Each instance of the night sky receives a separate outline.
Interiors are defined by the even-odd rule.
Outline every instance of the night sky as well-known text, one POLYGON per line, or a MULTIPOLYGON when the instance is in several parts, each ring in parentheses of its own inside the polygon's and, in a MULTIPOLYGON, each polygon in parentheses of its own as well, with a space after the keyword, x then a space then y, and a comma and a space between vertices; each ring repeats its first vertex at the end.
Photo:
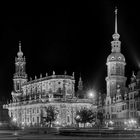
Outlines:
POLYGON ((38 78, 41 72, 44 77, 46 72, 51 75, 53 70, 58 74, 63 74, 65 69, 70 76, 75 71, 76 79, 77 80, 81 72, 81 74, 86 88, 94 88, 103 92, 105 92, 106 82, 105 84, 106 70, 106 60, 111 51, 111 47, 112 35, 114 32, 114 10, 116 5, 118 8, 118 31, 120 35, 120 41, 122 42, 121 49, 126 59, 126 75, 128 78, 127 84, 129 83, 130 75, 131 77, 132 70, 139 71, 140 53, 140 15, 139 4, 136 2, 134 3, 126 1, 119 1, 103 0, 98 2, 80 3, 70 4, 69 7, 63 5, 63 8, 58 8, 61 6, 54 6, 50 5, 50 9, 47 9, 46 14, 43 16, 33 15, 35 16, 6 16, 0 19, 0 45, 1 49, 0 58, 0 100, 6 100, 11 97, 11 92, 13 88, 13 83, 12 79, 15 71, 15 57, 18 51, 18 43, 20 39, 22 46, 22 50, 26 58, 27 66, 26 64, 26 69, 28 76, 34 78, 36 74, 38 78))

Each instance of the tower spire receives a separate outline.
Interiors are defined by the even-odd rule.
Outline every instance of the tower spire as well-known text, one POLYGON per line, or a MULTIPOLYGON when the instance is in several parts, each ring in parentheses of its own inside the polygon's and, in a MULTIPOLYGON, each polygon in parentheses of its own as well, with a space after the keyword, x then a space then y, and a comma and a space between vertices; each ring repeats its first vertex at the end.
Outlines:
POLYGON ((112 50, 110 51, 115 52, 121 52, 121 42, 119 41, 120 35, 118 33, 118 29, 117 25, 118 27, 117 22, 117 18, 118 10, 115 6, 115 33, 111 36, 113 37, 113 41, 111 42, 112 50))
POLYGON ((21 57, 23 56, 23 52, 21 50, 21 41, 19 41, 19 52, 17 53, 18 57, 22 58, 21 57))
POLYGON ((80 75, 78 85, 78 89, 81 90, 83 89, 83 82, 81 76, 81 72, 80 75))
POLYGON ((117 18, 118 10, 116 6, 115 8, 115 32, 112 37, 113 37, 114 40, 119 40, 120 34, 119 36, 118 31, 117 18))
POLYGON ((21 41, 19 41, 19 52, 21 52, 21 41))
POLYGON ((117 12, 118 10, 116 6, 115 8, 115 34, 119 33, 117 31, 117 12))

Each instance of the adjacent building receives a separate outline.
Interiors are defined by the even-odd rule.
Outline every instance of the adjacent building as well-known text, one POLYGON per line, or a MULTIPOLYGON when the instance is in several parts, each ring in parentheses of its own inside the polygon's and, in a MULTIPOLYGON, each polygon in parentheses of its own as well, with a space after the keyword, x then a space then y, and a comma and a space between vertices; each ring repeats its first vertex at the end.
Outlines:
POLYGON ((10 119, 8 115, 8 109, 3 109, 3 104, 4 103, 0 102, 0 129, 5 126, 6 123, 6 126, 9 122, 9 118, 10 119))
POLYGON ((134 71, 132 74, 130 84, 128 85, 129 93, 128 91, 129 106, 129 118, 132 118, 137 121, 138 124, 140 124, 140 72, 139 70, 135 76, 134 71))

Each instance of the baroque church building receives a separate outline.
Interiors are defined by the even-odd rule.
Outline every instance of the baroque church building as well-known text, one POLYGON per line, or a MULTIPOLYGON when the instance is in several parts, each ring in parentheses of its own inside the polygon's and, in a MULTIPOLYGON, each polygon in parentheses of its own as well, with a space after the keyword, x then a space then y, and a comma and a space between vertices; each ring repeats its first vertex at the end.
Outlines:
MULTIPOLYGON (((53 74, 49 76, 47 72, 45 77, 44 78, 41 74, 39 79, 35 75, 35 79, 33 81, 32 79, 28 80, 28 76, 27 76, 25 68, 26 64, 26 60, 23 56, 23 52, 21 50, 21 43, 19 43, 19 53, 18 51, 17 56, 15 59, 15 73, 13 77, 13 81, 14 85, 13 90, 11 94, 12 96, 12 100, 6 105, 3 106, 9 110, 9 116, 15 121, 17 125, 22 127, 27 126, 41 125, 42 121, 42 116, 45 115, 45 107, 51 106, 55 108, 58 112, 57 118, 54 123, 53 125, 58 124, 61 126, 75 126, 76 124, 75 118, 76 116, 76 112, 82 108, 92 108, 95 112, 97 107, 96 106, 91 99, 83 99, 77 98, 75 90, 75 79, 74 74, 73 72, 72 76, 66 74, 66 72, 62 75, 56 75, 54 71, 53 70, 53 74)), ((79 91, 81 91, 83 87, 83 83, 81 77, 79 79, 78 87, 79 91)))
POLYGON ((78 96, 76 96, 75 85, 75 81, 74 72, 71 76, 64 73, 64 75, 56 75, 54 71, 52 75, 48 76, 47 72, 44 78, 41 74, 39 79, 35 76, 34 80, 30 79, 29 81, 25 70, 26 62, 25 57, 23 57, 23 53, 21 50, 21 43, 19 43, 19 51, 15 60, 15 73, 13 79, 14 86, 12 93, 12 98, 11 102, 3 106, 9 110, 9 116, 16 120, 17 126, 22 126, 41 125, 41 112, 45 113, 44 108, 51 105, 57 109, 59 113, 55 122, 53 122, 62 126, 75 126, 76 122, 75 123, 76 112, 81 108, 92 108, 96 112, 102 112, 104 116, 104 124, 107 126, 113 126, 121 128, 132 127, 138 127, 140 123, 140 71, 135 75, 133 71, 131 81, 127 88, 126 84, 125 69, 126 62, 124 56, 121 52, 121 45, 120 36, 118 32, 117 25, 117 9, 115 9, 115 32, 112 37, 113 37, 113 41, 111 43, 111 54, 107 58, 107 63, 106 61, 107 68, 106 87, 106 94, 98 93, 97 97, 97 107, 93 101, 94 100, 84 98, 82 99, 79 98, 84 97, 83 84, 81 77, 79 78, 78 87, 78 96))

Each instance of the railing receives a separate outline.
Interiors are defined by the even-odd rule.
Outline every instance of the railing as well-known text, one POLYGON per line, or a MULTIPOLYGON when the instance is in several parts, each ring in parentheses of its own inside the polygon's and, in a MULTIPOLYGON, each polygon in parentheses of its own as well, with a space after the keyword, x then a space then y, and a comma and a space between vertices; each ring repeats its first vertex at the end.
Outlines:
POLYGON ((73 76, 65 75, 50 75, 52 76, 41 77, 38 79, 31 80, 23 84, 23 86, 26 85, 33 83, 34 83, 46 80, 55 79, 65 79, 63 80, 68 79, 74 80, 74 77, 73 76))
POLYGON ((84 99, 70 98, 64 98, 66 97, 59 98, 61 97, 57 98, 51 98, 41 97, 43 98, 31 99, 27 99, 14 102, 12 102, 8 104, 3 105, 3 108, 5 108, 17 106, 29 104, 46 103, 44 102, 48 103, 46 102, 64 102, 71 103, 69 102, 74 103, 88 103, 96 105, 95 104, 93 101, 93 100, 88 99, 84 99))

